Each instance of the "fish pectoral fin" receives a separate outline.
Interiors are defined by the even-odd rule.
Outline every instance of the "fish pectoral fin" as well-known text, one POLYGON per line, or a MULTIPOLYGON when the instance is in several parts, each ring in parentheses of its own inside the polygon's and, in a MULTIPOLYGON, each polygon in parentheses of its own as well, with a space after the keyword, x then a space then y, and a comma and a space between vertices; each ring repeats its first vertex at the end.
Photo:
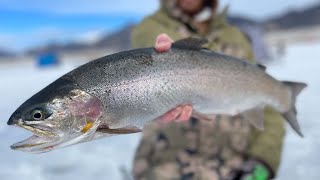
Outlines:
POLYGON ((194 109, 191 116, 195 118, 200 120, 211 121, 215 119, 216 115, 212 114, 204 114, 199 112, 195 110, 194 109))
POLYGON ((110 134, 128 134, 141 132, 143 131, 139 128, 135 126, 128 126, 120 128, 113 129, 109 128, 110 127, 106 125, 102 125, 98 127, 97 132, 105 133, 110 134))
POLYGON ((257 108, 251 109, 246 111, 242 113, 242 117, 243 116, 245 120, 247 120, 255 127, 261 130, 265 129, 264 128, 264 118, 265 120, 264 112, 264 108, 259 107, 257 108))

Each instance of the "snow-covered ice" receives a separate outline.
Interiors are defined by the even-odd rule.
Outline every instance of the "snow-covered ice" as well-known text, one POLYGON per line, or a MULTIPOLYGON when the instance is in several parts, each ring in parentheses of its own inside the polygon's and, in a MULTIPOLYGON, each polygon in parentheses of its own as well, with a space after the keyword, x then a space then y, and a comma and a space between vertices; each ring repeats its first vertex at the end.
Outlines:
MULTIPOLYGON (((14 65, 4 65, 0 64, 0 154, 0 180, 7 180, 11 179, 28 180, 75 179, 79 180, 92 179, 99 180, 105 179, 116 180, 121 179, 120 167, 125 166, 128 170, 130 168, 135 149, 139 141, 140 134, 116 136, 56 150, 49 153, 39 154, 29 154, 11 150, 10 145, 31 135, 31 133, 19 128, 7 126, 6 122, 13 111, 23 102, 32 95, 63 74, 74 68, 74 65, 69 64, 50 69, 38 69, 34 64, 14 65)), ((284 180, 299 179, 316 179, 320 178, 320 157, 318 153, 320 150, 320 123, 317 116, 318 109, 317 104, 320 100, 320 44, 309 44, 307 45, 297 45, 288 47, 287 52, 287 56, 268 68, 268 72, 279 79, 300 81, 307 82, 309 86, 298 98, 299 121, 303 131, 305 138, 300 138, 288 127, 278 179, 284 180)))
POLYGON ((320 179, 320 154, 317 153, 320 151, 320 121, 317 113, 319 113, 318 104, 320 101, 320 45, 318 42, 317 44, 301 45, 292 46, 287 49, 287 54, 280 64, 274 64, 268 71, 277 78, 285 80, 294 80, 308 83, 308 87, 302 92, 297 101, 298 117, 299 122, 305 137, 304 138, 300 138, 295 134, 291 128, 287 126, 287 135, 285 141, 283 152, 282 161, 279 172, 278 179, 320 179))

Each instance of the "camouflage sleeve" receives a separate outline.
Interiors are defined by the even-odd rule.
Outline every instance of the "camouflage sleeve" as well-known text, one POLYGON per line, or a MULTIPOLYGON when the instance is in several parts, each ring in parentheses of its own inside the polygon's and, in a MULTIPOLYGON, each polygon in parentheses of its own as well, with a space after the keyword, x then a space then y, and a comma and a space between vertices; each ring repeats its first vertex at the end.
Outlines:
POLYGON ((134 179, 140 179, 141 177, 145 177, 150 176, 147 174, 151 172, 150 167, 152 170, 152 158, 151 160, 155 147, 156 144, 155 139, 155 135, 156 135, 158 131, 155 127, 155 123, 153 123, 148 125, 148 126, 144 128, 143 136, 140 142, 135 154, 133 167, 132 172, 134 179))
POLYGON ((170 174, 171 177, 176 177, 179 173, 178 166, 176 163, 176 151, 177 147, 181 148, 186 142, 182 136, 184 135, 178 127, 173 124, 164 124, 157 122, 152 122, 147 124, 143 132, 143 136, 137 149, 135 154, 133 167, 132 172, 134 179, 162 179, 161 177, 165 175, 166 176, 170 174), (176 143, 177 138, 180 141, 176 143), (176 142, 173 144, 169 143, 171 142, 176 142))
POLYGON ((139 48, 150 47, 154 46, 155 40, 158 35, 162 33, 167 33, 173 40, 177 40, 182 38, 176 30, 178 26, 177 22, 172 22, 173 20, 168 17, 167 16, 167 15, 161 12, 159 12, 154 15, 147 17, 138 25, 133 29, 131 36, 131 43, 134 48, 139 48))
MULTIPOLYGON (((284 123, 285 121, 279 113, 274 110, 270 108, 265 108, 265 121, 264 128, 263 132, 252 127, 253 131, 250 136, 249 149, 248 154, 252 156, 257 157, 263 160, 271 167, 274 172, 277 172, 278 166, 279 166, 285 132, 284 123)), ((256 63, 253 53, 252 48, 247 38, 236 28, 232 26, 225 26, 220 32, 219 38, 212 42, 208 45, 210 49, 217 50, 217 49, 222 52, 225 51, 223 46, 229 44, 235 46, 240 46, 243 51, 239 51, 235 50, 235 52, 230 52, 230 55, 234 55, 248 60, 252 63, 256 63)))
POLYGON ((284 124, 285 120, 283 118, 279 113, 274 110, 270 108, 265 108, 265 115, 264 130, 260 131, 256 129, 254 129, 251 135, 251 141, 248 153, 253 156, 262 159, 271 167, 274 172, 277 172, 279 165, 281 157, 282 147, 284 139, 285 131, 284 124))

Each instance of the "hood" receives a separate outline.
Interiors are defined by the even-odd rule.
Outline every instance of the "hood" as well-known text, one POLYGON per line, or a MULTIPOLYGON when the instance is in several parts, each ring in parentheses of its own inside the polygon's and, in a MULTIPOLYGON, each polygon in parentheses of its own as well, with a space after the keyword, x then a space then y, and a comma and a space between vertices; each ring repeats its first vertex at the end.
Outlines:
POLYGON ((190 17, 186 14, 182 12, 182 11, 177 5, 178 0, 160 0, 161 5, 161 9, 167 13, 168 15, 183 21, 183 22, 188 23, 191 19, 195 19, 197 21, 206 21, 211 19, 215 14, 217 10, 218 4, 218 0, 204 0, 205 2, 205 4, 201 11, 193 17, 192 18, 190 17))

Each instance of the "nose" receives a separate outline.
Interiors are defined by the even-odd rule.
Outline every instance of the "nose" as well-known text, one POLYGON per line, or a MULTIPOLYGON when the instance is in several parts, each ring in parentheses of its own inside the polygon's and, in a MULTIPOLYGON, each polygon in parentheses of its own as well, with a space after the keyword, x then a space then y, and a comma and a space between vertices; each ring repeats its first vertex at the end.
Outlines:
POLYGON ((9 119, 7 123, 9 125, 13 125, 18 123, 18 118, 15 117, 17 116, 12 115, 9 119))

